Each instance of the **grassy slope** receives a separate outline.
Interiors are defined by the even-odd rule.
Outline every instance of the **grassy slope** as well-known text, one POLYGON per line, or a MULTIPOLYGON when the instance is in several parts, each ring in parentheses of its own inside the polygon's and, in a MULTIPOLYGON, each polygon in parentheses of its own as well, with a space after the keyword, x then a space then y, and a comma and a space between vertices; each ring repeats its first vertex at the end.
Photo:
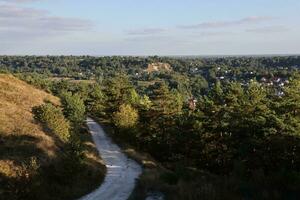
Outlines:
MULTIPOLYGON (((20 199, 20 194, 10 195, 17 192, 26 194, 27 190, 32 188, 26 188, 27 182, 32 182, 42 188, 42 192, 36 191, 38 195, 43 195, 48 196, 48 199, 69 199, 78 197, 94 189, 102 180, 105 172, 105 168, 98 156, 97 152, 89 134, 83 128, 80 137, 83 142, 83 149, 85 154, 85 158, 81 167, 83 172, 75 178, 72 184, 63 181, 51 180, 54 178, 41 176, 37 179, 37 174, 29 174, 37 169, 42 173, 47 175, 49 169, 50 175, 54 171, 60 171, 60 167, 64 165, 61 155, 65 145, 52 134, 44 130, 39 124, 34 121, 31 111, 32 107, 43 104, 44 101, 49 101, 57 105, 61 104, 59 99, 47 93, 37 89, 10 75, 0 74, 0 186, 0 200, 5 195, 11 199, 20 199), (50 194, 59 187, 61 191, 54 196, 50 194)), ((57 177, 68 179, 70 177, 62 177, 65 175, 61 174, 57 177)))
POLYGON ((52 101, 51 102, 59 105, 59 99, 51 95, 37 89, 9 75, 0 74, 0 141, 1 145, 0 150, 1 150, 0 159, 0 173, 8 176, 12 176, 16 175, 16 171, 23 162, 30 159, 34 155, 45 162, 54 157, 58 147, 54 139, 45 132, 40 125, 34 123, 33 116, 31 112, 32 107, 43 104, 44 100, 52 101))

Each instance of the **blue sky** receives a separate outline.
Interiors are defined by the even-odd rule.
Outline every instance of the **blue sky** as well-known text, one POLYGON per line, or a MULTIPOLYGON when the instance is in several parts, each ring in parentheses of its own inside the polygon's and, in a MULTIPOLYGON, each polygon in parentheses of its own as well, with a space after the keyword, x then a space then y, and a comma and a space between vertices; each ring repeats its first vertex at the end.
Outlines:
POLYGON ((300 54, 300 0, 253 0, 249 1, 233 0, 121 0, 6 0, 0 0, 0 54, 55 55, 63 54, 72 55, 212 55, 263 54, 300 54))

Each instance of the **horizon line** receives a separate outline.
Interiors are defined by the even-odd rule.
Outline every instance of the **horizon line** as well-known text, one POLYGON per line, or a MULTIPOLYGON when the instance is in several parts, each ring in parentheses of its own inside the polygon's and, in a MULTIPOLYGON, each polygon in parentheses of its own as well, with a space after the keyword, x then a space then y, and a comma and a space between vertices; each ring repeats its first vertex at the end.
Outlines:
POLYGON ((0 54, 1 57, 6 56, 10 57, 14 56, 23 57, 48 57, 46 56, 53 57, 57 57, 61 56, 68 57, 66 56, 75 57, 273 57, 278 56, 282 57, 295 56, 300 56, 300 53, 285 53, 279 54, 280 53, 276 54, 200 54, 196 55, 190 54, 169 54, 171 55, 165 54, 160 54, 162 55, 156 54, 147 54, 143 55, 142 53, 141 55, 135 54, 137 55, 131 54, 98 54, 100 55, 92 54, 0 54))

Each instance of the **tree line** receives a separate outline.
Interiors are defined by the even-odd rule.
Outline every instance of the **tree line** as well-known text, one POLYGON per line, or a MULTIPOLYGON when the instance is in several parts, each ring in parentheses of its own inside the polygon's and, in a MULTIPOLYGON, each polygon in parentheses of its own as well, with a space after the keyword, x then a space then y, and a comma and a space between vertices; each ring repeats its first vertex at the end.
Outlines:
POLYGON ((172 170, 179 166, 201 170, 223 177, 233 178, 237 180, 235 191, 241 197, 262 198, 261 191, 269 198, 278 199, 287 198, 289 194, 293 197, 299 196, 300 181, 299 177, 300 163, 300 142, 299 138, 300 118, 300 79, 297 75, 290 78, 289 85, 283 89, 284 96, 277 96, 273 90, 253 80, 247 87, 238 82, 223 82, 217 81, 209 91, 198 96, 195 109, 190 107, 188 96, 177 87, 173 88, 168 80, 161 80, 147 86, 141 93, 127 74, 117 73, 102 81, 91 83, 73 83, 69 81, 50 82, 47 88, 54 93, 62 95, 62 102, 66 105, 63 112, 69 121, 74 124, 82 122, 85 111, 91 115, 110 121, 116 137, 130 144, 140 151, 148 152, 156 159, 172 170))
MULTIPOLYGON (((185 169, 194 169, 207 172, 217 176, 221 179, 225 177, 233 183, 230 190, 241 198, 267 199, 286 199, 299 197, 300 181, 299 177, 300 161, 299 155, 300 98, 299 94, 300 80, 298 73, 299 59, 298 55, 288 57, 263 57, 251 58, 247 57, 229 58, 169 58, 152 57, 148 58, 132 57, 67 57, 77 61, 76 67, 66 67, 70 70, 78 69, 75 74, 79 72, 84 74, 93 73, 85 78, 94 80, 90 82, 74 82, 66 80, 53 81, 51 73, 24 73, 18 74, 21 78, 34 85, 61 97, 64 108, 61 112, 73 127, 81 123, 87 113, 96 117, 108 120, 113 128, 114 136, 130 144, 140 151, 147 152, 169 169, 175 171, 179 166, 185 169), (289 82, 281 90, 283 95, 278 95, 275 87, 268 87, 259 82, 260 77, 268 78, 277 76, 285 78, 289 82), (141 73, 149 62, 165 62, 171 64, 173 71, 167 72, 141 73), (221 80, 217 78, 226 73, 229 79, 221 80), (191 108, 190 103, 196 104, 191 108)), ((61 61, 65 58, 55 58, 61 61)))

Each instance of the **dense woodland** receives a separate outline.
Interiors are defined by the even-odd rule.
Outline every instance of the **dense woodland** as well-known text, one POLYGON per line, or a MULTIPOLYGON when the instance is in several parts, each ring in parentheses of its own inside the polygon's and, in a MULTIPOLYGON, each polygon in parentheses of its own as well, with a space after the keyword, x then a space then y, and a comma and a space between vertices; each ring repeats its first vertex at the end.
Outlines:
MULTIPOLYGON (((182 57, 178 58, 162 57, 93 57, 86 56, 78 57, 69 56, 53 57, 15 57, 1 56, 0 61, 0 71, 8 73, 13 73, 22 79, 61 98, 64 109, 63 113, 75 130, 77 124, 81 124, 86 114, 109 121, 113 129, 113 135, 140 151, 148 153, 172 173, 162 177, 171 185, 175 185, 182 180, 194 183, 192 195, 186 196, 177 191, 182 199, 197 199, 204 194, 197 182, 204 175, 218 178, 219 182, 211 182, 211 193, 219 193, 224 196, 207 196, 207 199, 300 199, 300 77, 298 71, 300 67, 300 56, 272 57, 235 57, 213 58, 182 57), (172 68, 171 72, 161 70, 150 73, 145 70, 149 64, 157 62, 168 63, 172 68), (226 188, 226 192, 221 194, 221 188, 226 188), (190 171, 197 173, 190 177, 190 171)), ((54 112, 50 104, 46 104, 34 110, 38 119, 48 124, 49 111, 54 112)), ((58 131, 63 140, 68 140, 70 136, 63 133, 65 123, 59 123, 49 128, 58 131)))

